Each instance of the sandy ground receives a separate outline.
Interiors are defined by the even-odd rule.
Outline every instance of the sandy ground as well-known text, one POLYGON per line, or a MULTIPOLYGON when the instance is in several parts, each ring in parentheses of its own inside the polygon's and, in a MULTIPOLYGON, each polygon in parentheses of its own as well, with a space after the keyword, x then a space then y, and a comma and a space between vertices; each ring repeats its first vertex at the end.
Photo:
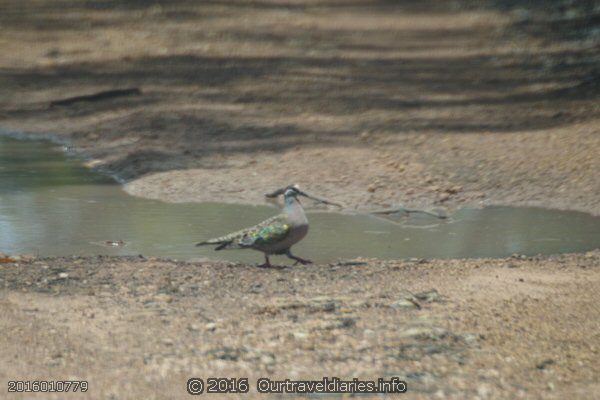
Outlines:
POLYGON ((250 377, 253 389, 239 398, 257 398, 255 380, 259 377, 302 379, 319 379, 323 376, 359 377, 363 379, 398 376, 406 380, 410 393, 398 397, 419 399, 432 398, 591 399, 600 391, 600 369, 598 361, 600 346, 600 251, 577 255, 489 260, 358 262, 353 265, 322 265, 271 270, 232 264, 173 263, 169 261, 119 258, 67 258, 30 260, 0 265, 0 303, 3 311, 0 320, 0 365, 0 379, 86 379, 91 383, 87 395, 70 398, 159 399, 184 398, 188 377, 250 377))
MULTIPOLYGON (((171 201, 263 202, 262 193, 295 181, 311 192, 362 210, 395 205, 453 208, 491 204, 528 205, 574 209, 600 214, 600 172, 598 10, 588 0, 550 9, 559 2, 533 1, 525 9, 510 1, 466 2, 346 0, 78 1, 0 1, 0 130, 62 140, 93 167, 115 174, 131 194, 171 201), (132 95, 69 101, 73 97, 126 88, 138 88, 132 95)), ((71 398, 122 399, 185 397, 185 381, 192 376, 319 378, 325 376, 372 378, 400 375, 410 385, 406 398, 561 398, 590 399, 600 392, 598 363, 600 343, 600 252, 583 254, 499 260, 360 261, 343 265, 320 265, 268 270, 242 265, 120 258, 1 259, 0 268, 0 385, 11 379, 88 379, 91 391, 71 398)), ((43 398, 7 394, 2 388, 0 398, 43 398)))

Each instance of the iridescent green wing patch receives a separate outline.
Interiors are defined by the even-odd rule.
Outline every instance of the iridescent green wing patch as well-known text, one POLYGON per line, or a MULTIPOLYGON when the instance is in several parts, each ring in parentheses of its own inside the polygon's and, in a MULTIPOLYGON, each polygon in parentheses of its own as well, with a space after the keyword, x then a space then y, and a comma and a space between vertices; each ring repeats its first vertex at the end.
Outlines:
POLYGON ((284 220, 278 219, 263 226, 258 226, 248 233, 249 242, 251 242, 253 246, 259 246, 275 244, 286 237, 290 230, 290 226, 284 220))

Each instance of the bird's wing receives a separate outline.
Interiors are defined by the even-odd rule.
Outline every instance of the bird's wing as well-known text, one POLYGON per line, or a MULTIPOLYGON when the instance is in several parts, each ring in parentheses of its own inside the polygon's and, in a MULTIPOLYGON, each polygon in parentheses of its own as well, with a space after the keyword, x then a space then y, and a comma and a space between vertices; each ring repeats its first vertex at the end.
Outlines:
POLYGON ((254 226, 220 237, 208 240, 197 244, 197 246, 204 245, 218 245, 214 250, 242 248, 247 248, 267 246, 278 242, 287 236, 291 228, 284 213, 270 218, 254 226))

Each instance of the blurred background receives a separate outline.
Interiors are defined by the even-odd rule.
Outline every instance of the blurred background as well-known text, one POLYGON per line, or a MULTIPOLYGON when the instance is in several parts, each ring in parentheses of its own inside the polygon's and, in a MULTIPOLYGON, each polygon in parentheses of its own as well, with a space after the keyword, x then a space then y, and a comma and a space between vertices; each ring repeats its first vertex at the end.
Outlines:
POLYGON ((597 1, 460 1, 342 0, 70 1, 2 0, 0 4, 0 128, 64 138, 98 166, 119 176, 133 194, 176 201, 203 200, 260 201, 261 190, 296 181, 339 199, 353 191, 352 206, 398 204, 457 206, 485 202, 549 205, 598 212, 597 181, 589 171, 600 168, 590 149, 598 149, 597 131, 599 80, 600 11, 597 1), (192 176, 154 174, 194 169, 192 176), (253 193, 236 191, 240 184, 258 189, 253 193))

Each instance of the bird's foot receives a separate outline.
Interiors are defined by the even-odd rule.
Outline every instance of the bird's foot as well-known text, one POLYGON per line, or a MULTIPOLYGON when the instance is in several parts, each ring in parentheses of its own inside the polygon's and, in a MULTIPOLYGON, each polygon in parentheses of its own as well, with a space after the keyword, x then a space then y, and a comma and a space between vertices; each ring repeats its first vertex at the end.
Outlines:
POLYGON ((307 259, 303 259, 299 257, 294 257, 294 261, 295 260, 297 261, 293 264, 296 265, 300 263, 302 265, 312 264, 313 263, 312 261, 307 259))
POLYGON ((269 263, 264 263, 256 266, 258 267, 256 268, 272 268, 272 265, 269 263))

